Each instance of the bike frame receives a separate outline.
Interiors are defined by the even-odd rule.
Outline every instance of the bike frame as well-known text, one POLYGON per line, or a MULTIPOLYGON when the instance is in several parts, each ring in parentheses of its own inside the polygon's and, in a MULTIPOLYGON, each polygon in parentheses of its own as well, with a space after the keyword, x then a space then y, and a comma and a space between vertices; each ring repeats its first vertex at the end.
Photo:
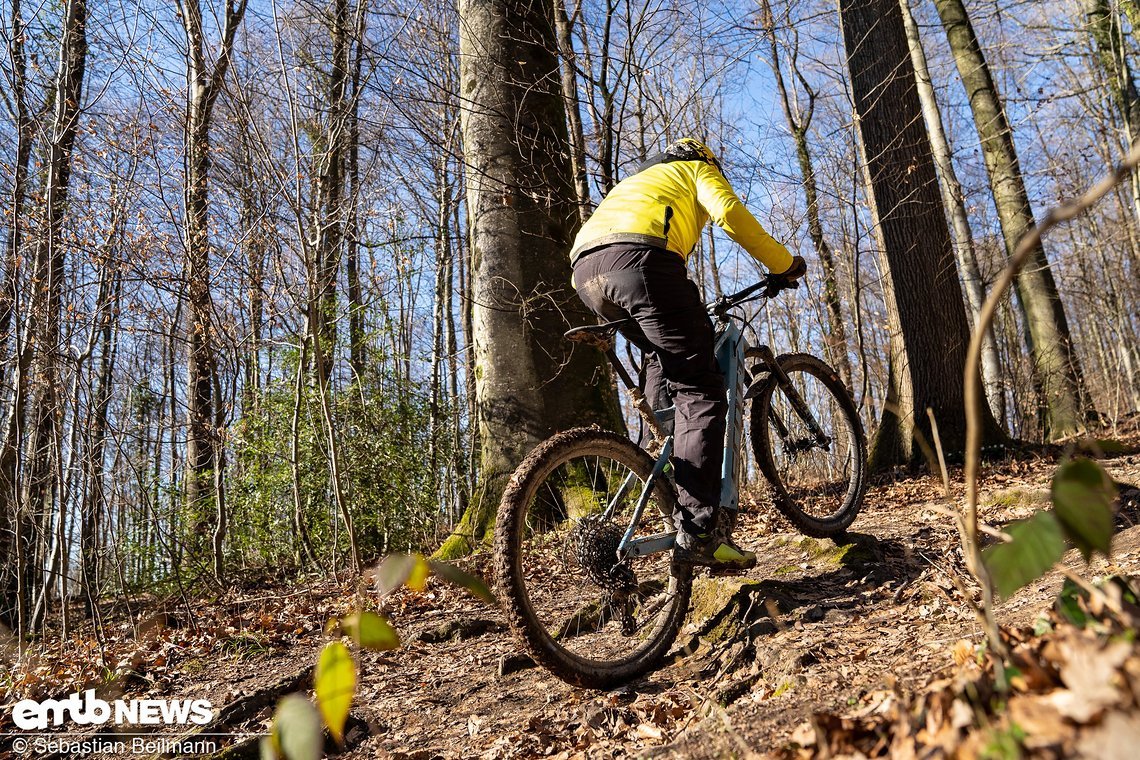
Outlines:
MULTIPOLYGON (((745 402, 753 393, 744 386, 752 379, 752 387, 758 388, 764 377, 751 378, 746 366, 747 344, 739 327, 727 317, 717 316, 713 350, 726 384, 727 408, 719 507, 735 511, 739 509, 739 487, 745 402)), ((653 469, 638 499, 634 512, 617 550, 619 558, 638 557, 673 549, 677 532, 666 532, 637 539, 633 536, 658 479, 664 472, 673 450, 673 435, 664 438, 653 469)), ((815 417, 794 387, 768 346, 759 346, 763 370, 774 376, 796 412, 806 424, 817 444, 827 449, 831 441, 821 429, 815 417)), ((603 514, 603 518, 609 519, 635 478, 631 471, 603 514)), ((654 411, 658 424, 672 418, 676 408, 654 411)), ((770 416, 778 434, 787 437, 787 428, 773 411, 770 416)), ((617 361, 616 356, 610 352, 610 361, 617 361)))
MULTIPOLYGON (((725 379, 728 410, 727 415, 722 467, 720 507, 735 510, 739 507, 740 448, 742 444, 744 403, 746 395, 744 385, 748 378, 745 363, 746 343, 740 330, 732 321, 718 320, 714 343, 714 350, 718 365, 725 379)), ((663 533, 634 540, 633 536, 658 478, 663 474, 673 450, 673 436, 669 434, 665 439, 652 471, 640 495, 629 525, 617 550, 621 558, 642 556, 672 549, 675 543, 676 532, 663 533)), ((609 517, 625 494, 634 477, 631 472, 603 514, 609 517)), ((676 408, 655 411, 658 422, 665 422, 673 416, 676 408)))

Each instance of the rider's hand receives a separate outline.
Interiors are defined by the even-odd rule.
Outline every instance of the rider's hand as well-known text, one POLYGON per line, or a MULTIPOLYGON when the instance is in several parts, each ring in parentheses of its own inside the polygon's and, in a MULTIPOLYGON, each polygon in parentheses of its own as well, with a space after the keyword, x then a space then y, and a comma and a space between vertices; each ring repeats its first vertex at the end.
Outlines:
POLYGON ((769 275, 767 293, 769 297, 775 296, 779 291, 798 287, 799 281, 807 272, 807 264, 802 256, 795 256, 789 268, 783 273, 769 275))

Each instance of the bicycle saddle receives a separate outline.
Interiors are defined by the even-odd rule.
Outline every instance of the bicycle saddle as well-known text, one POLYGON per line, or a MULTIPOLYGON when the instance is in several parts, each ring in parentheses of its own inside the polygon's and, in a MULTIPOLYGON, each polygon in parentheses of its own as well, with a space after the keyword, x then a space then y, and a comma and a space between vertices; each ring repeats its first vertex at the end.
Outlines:
POLYGON ((633 321, 632 317, 596 325, 588 325, 574 328, 564 333, 564 337, 571 341, 596 346, 604 350, 612 349, 615 333, 624 325, 633 321))

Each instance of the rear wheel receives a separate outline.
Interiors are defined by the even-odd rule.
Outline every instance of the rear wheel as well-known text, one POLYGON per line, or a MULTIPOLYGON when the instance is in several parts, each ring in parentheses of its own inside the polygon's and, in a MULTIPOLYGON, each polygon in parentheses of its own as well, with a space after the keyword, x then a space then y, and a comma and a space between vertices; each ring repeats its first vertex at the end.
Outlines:
POLYGON ((861 508, 865 489, 866 440, 853 400, 834 370, 817 358, 804 354, 786 354, 776 359, 823 436, 818 435, 774 375, 769 375, 751 407, 751 444, 759 467, 769 481, 775 506, 804 534, 816 537, 832 537, 843 533, 855 518, 861 508))
MULTIPOLYGON (((520 464, 502 498, 495 529, 495 560, 498 585, 510 625, 534 659, 565 680, 581 686, 608 687, 641 675, 660 662, 673 642, 687 612, 691 586, 691 570, 673 567, 669 549, 618 562, 616 551, 655 463, 649 455, 623 436, 592 428, 566 431, 546 440, 520 464)), ((632 538, 651 538, 668 546, 674 495, 662 477, 647 504, 632 538)))

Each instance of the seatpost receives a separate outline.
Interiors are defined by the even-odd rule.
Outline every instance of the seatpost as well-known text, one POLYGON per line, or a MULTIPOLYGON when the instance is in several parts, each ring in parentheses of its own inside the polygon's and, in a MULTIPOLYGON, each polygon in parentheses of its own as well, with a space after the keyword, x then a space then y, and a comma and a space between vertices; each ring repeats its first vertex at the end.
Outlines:
POLYGON ((659 424, 656 417, 643 392, 633 380, 611 346, 604 353, 625 386, 635 407, 644 419, 654 438, 658 442, 664 441, 666 437, 659 424))

